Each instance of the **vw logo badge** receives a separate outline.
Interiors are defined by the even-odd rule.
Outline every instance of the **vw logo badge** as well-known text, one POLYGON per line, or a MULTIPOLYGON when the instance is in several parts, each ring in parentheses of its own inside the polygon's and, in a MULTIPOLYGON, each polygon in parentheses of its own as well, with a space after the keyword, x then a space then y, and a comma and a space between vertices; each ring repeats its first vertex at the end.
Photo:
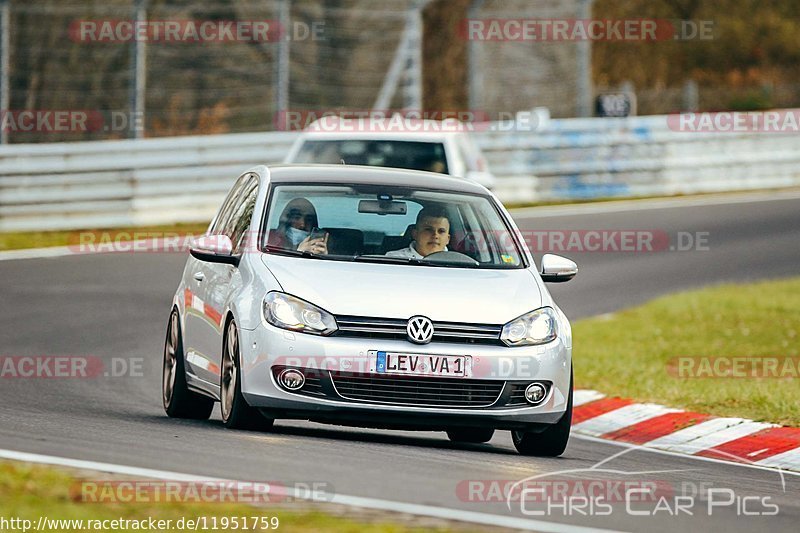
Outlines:
POLYGON ((417 344, 426 344, 430 342, 434 333, 434 328, 431 320, 423 316, 414 316, 409 319, 407 325, 407 335, 410 341, 417 344))

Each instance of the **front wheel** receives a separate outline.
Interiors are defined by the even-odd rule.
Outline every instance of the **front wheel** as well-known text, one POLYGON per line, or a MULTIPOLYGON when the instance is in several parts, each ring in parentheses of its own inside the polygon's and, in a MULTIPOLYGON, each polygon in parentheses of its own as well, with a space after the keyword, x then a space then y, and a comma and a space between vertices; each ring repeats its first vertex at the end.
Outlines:
POLYGON ((173 309, 169 319, 164 351, 162 374, 162 398, 165 411, 169 417, 204 420, 209 418, 215 403, 212 399, 189 390, 186 380, 183 345, 178 312, 173 309))
POLYGON ((265 430, 270 428, 274 421, 261 415, 259 411, 248 405, 241 391, 241 381, 240 352, 237 327, 235 321, 231 320, 227 326, 223 345, 222 366, 220 389, 220 398, 221 414, 224 425, 228 428, 233 429, 265 430))
POLYGON ((573 406, 573 381, 571 372, 569 393, 566 411, 560 420, 540 433, 519 431, 512 431, 512 438, 514 446, 520 454, 528 456, 553 457, 560 456, 565 451, 570 435, 573 406))

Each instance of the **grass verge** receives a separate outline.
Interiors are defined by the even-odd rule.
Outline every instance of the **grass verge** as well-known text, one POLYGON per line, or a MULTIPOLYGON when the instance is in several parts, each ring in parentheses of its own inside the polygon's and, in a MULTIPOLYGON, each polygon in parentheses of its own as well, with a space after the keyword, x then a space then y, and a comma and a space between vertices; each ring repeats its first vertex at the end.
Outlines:
POLYGON ((639 401, 653 402, 719 416, 734 416, 800 427, 800 405, 798 398, 800 379, 800 277, 785 280, 739 285, 725 285, 663 297, 638 307, 609 315, 577 321, 573 327, 576 386, 599 390, 606 394, 633 398, 639 401), (770 367, 769 359, 777 360, 776 367, 770 367), (750 377, 754 372, 768 377, 750 377))
POLYGON ((30 232, 12 232, 0 233, 0 251, 74 245, 80 244, 82 235, 93 234, 94 239, 90 242, 103 242, 103 239, 112 240, 116 242, 134 240, 141 238, 160 238, 172 236, 195 235, 201 235, 205 233, 209 223, 162 225, 130 228, 100 229, 30 232))
MULTIPOLYGON (((376 518, 374 513, 367 511, 355 520, 316 510, 303 501, 304 508, 291 509, 223 503, 146 503, 142 501, 129 503, 88 503, 83 500, 81 486, 82 479, 60 469, 14 462, 0 462, 0 517, 7 519, 16 518, 30 520, 35 529, 41 516, 54 520, 83 520, 86 526, 88 521, 125 519, 130 520, 171 520, 171 527, 160 531, 181 531, 177 526, 180 519, 194 519, 204 516, 209 529, 215 516, 218 530, 241 530, 246 531, 276 529, 270 519, 277 516, 280 531, 294 532, 399 533, 429 531, 452 531, 447 527, 428 523, 421 527, 403 524, 390 523, 386 513, 376 518), (238 528, 231 524, 234 517, 240 519, 238 528), (227 517, 229 527, 223 527, 222 517, 227 517), (272 527, 251 527, 254 522, 272 527), (242 520, 246 517, 250 524, 245 528, 242 520)), ((44 531, 81 531, 74 523, 51 523, 44 531)), ((137 530, 136 525, 128 528, 120 530, 137 530)), ((103 481, 113 481, 106 474, 103 481)), ((83 530, 98 530, 85 526, 83 530)), ((404 515, 404 520, 409 521, 408 516, 404 515)), ((101 482, 99 478, 91 482, 101 482)))

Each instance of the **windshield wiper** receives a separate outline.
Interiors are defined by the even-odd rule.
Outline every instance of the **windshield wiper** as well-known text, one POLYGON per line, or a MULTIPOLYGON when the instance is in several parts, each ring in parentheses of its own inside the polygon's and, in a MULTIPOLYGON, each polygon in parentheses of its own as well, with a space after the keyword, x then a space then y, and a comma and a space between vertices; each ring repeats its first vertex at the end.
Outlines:
POLYGON ((463 261, 431 260, 433 259, 406 257, 396 257, 380 255, 360 255, 353 257, 353 261, 362 262, 387 263, 395 263, 439 267, 453 267, 476 268, 480 268, 480 264, 476 261, 469 262, 463 261))
POLYGON ((301 257, 316 258, 320 258, 324 256, 314 253, 309 251, 305 251, 293 250, 271 245, 268 245, 264 247, 266 251, 278 254, 285 255, 301 257))
POLYGON ((418 265, 429 264, 431 263, 425 263, 420 259, 409 257, 396 257, 381 255, 374 255, 369 254, 365 255, 358 255, 352 258, 354 261, 363 262, 388 263, 416 264, 418 265))

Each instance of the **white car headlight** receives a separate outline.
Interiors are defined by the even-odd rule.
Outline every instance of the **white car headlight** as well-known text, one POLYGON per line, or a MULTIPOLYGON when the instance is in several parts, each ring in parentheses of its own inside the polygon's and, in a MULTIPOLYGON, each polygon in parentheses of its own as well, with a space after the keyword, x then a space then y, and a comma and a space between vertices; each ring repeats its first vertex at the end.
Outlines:
POLYGON ((265 298, 263 304, 263 317, 271 325, 284 329, 318 335, 329 335, 337 330, 338 326, 333 315, 324 310, 298 298, 284 293, 276 292, 269 292, 265 298))
POLYGON ((507 346, 519 346, 544 344, 553 341, 557 336, 557 321, 556 314, 552 308, 548 307, 542 307, 521 316, 507 323, 503 328, 501 335, 501 339, 507 346))

